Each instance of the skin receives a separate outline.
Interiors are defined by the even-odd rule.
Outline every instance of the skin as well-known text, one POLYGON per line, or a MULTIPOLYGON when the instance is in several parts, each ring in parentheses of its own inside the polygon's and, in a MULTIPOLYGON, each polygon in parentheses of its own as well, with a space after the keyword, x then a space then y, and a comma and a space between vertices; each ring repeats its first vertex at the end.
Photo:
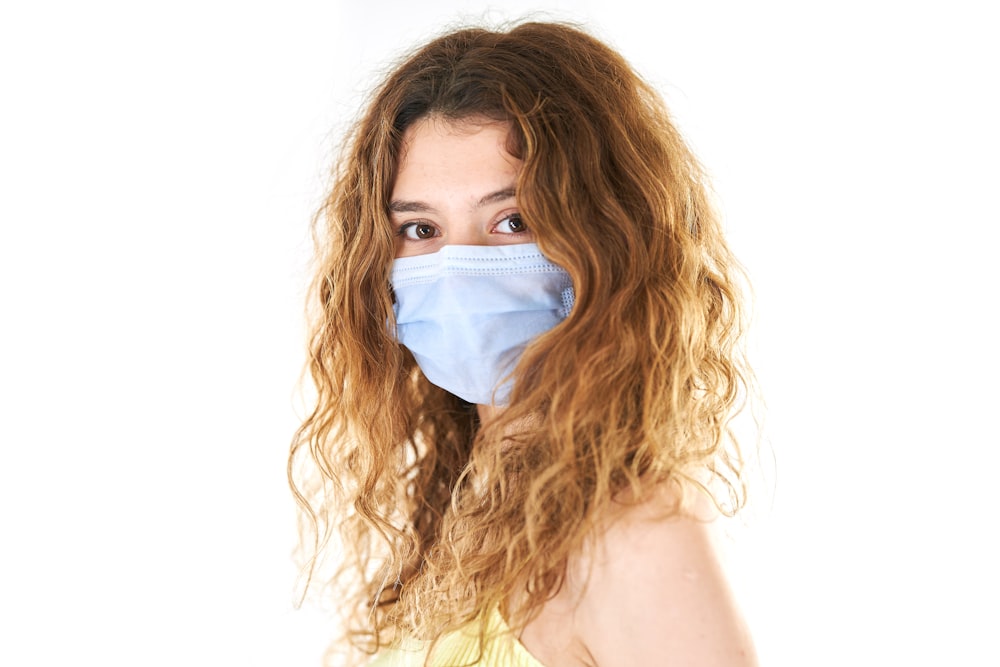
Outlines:
MULTIPOLYGON (((592 543, 569 561, 566 584, 528 622, 517 639, 545 667, 632 667, 636 665, 677 665, 713 667, 750 667, 757 664, 749 632, 734 602, 713 545, 713 513, 707 503, 676 513, 678 495, 665 487, 638 502, 624 502, 608 510, 592 543)), ((472 119, 458 123, 431 116, 416 121, 405 132, 403 150, 390 202, 390 214, 396 234, 396 257, 433 253, 447 245, 501 245, 534 241, 529 228, 520 218, 514 188, 522 164, 505 150, 509 125, 481 119, 472 119)), ((479 405, 480 416, 485 422, 503 408, 479 405)))
POLYGON ((471 120, 457 124, 432 116, 417 120, 404 134, 403 150, 390 201, 390 213, 397 240, 397 258, 436 252, 446 245, 503 245, 529 242, 533 240, 530 232, 521 220, 515 197, 515 184, 522 163, 504 149, 509 127, 504 123, 471 120))
POLYGON ((712 510, 708 504, 672 514, 678 498, 669 488, 662 488, 640 503, 618 505, 604 516, 605 530, 599 534, 587 550, 570 559, 566 584, 527 625, 518 639, 545 667, 624 667, 638 665, 678 665, 708 667, 754 667, 758 664, 749 630, 737 607, 716 553, 712 510))

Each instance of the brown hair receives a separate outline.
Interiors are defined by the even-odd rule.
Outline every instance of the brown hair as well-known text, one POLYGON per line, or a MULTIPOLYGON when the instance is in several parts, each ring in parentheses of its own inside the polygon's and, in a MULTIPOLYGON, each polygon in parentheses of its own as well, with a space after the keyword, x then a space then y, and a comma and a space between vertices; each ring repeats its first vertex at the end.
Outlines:
POLYGON ((317 392, 315 406, 295 435, 288 473, 310 532, 311 568, 339 527, 344 554, 336 582, 356 645, 372 652, 405 634, 431 640, 505 602, 515 586, 528 593, 514 617, 522 619, 560 587, 567 558, 595 529, 601 510, 624 494, 634 497, 668 481, 682 488, 712 488, 719 506, 734 512, 744 501, 739 455, 727 426, 750 379, 738 347, 744 325, 738 267, 726 244, 700 166, 676 130, 660 98, 617 52, 579 28, 559 23, 520 23, 507 30, 463 29, 436 38, 405 59, 379 87, 350 135, 316 226, 318 255, 309 368, 317 392), (395 244, 387 208, 404 132, 414 121, 432 114, 454 121, 482 117, 511 123, 510 150, 524 161, 517 185, 518 207, 544 254, 571 274, 577 298, 569 318, 530 344, 518 367, 510 407, 483 427, 473 406, 428 383, 393 333, 392 297, 388 285, 395 244))

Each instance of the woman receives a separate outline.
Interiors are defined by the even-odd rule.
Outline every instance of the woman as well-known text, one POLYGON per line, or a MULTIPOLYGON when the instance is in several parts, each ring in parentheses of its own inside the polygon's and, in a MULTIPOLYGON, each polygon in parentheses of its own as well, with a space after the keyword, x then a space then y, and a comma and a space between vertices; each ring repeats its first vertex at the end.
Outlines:
POLYGON ((508 30, 462 29, 433 40, 400 64, 378 88, 350 137, 318 224, 319 258, 310 369, 317 391, 316 406, 297 434, 289 461, 290 477, 313 537, 308 581, 327 580, 320 565, 338 527, 343 545, 333 596, 348 617, 355 661, 381 665, 720 665, 755 665, 753 646, 715 557, 708 525, 717 512, 734 513, 744 499, 740 459, 726 427, 746 387, 748 373, 737 352, 742 315, 734 262, 708 200, 703 174, 657 96, 615 51, 577 28, 553 23, 523 23, 508 30))

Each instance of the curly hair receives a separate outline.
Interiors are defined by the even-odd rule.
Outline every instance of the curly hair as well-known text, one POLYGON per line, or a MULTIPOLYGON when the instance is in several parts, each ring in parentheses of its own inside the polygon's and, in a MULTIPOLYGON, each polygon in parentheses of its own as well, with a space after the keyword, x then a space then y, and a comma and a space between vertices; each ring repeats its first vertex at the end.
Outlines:
POLYGON ((318 584, 318 561, 338 535, 342 545, 337 573, 320 581, 334 584, 337 604, 349 614, 349 644, 370 653, 406 635, 432 641, 503 603, 518 589, 524 602, 507 613, 520 622, 561 587, 568 557, 594 532, 602 510, 625 497, 637 498, 664 482, 707 492, 728 515, 745 502, 741 455, 728 424, 743 403, 750 376, 741 348, 745 309, 741 294, 742 271, 725 242, 703 170, 681 137, 659 95, 615 50, 575 25, 528 22, 501 30, 466 27, 438 37, 406 57, 378 88, 345 143, 328 198, 316 216, 317 268, 312 300, 308 366, 316 391, 314 406, 293 438, 288 476, 301 509, 308 581, 318 584), (523 161, 516 185, 517 204, 543 253, 571 275, 577 299, 567 319, 532 342, 517 365, 509 408, 481 424, 474 406, 429 383, 395 336, 389 273, 396 247, 388 207, 404 133, 413 122, 430 115, 453 121, 479 118, 510 123, 509 152, 523 161))

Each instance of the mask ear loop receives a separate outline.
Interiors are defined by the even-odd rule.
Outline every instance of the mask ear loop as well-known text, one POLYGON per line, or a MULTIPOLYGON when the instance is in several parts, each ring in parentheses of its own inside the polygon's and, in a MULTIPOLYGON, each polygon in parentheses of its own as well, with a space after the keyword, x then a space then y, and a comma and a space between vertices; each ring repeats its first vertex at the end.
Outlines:
POLYGON ((394 340, 399 344, 399 338, 395 320, 398 314, 398 301, 393 287, 390 281, 387 286, 392 305, 391 313, 386 319, 386 328, 394 340))

